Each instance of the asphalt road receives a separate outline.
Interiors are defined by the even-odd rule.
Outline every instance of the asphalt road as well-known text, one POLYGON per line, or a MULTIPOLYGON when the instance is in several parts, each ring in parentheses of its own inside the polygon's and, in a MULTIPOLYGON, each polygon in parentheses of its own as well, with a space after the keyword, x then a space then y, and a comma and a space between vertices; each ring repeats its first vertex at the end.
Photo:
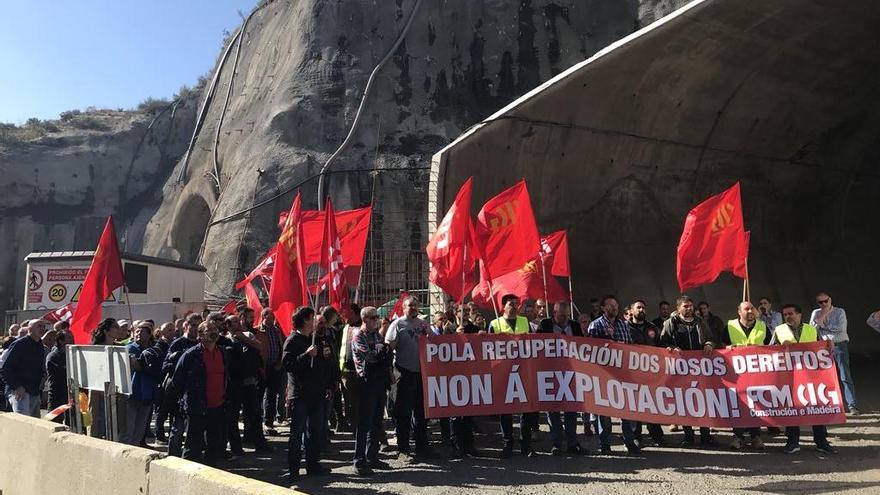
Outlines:
MULTIPOLYGON (((781 453, 786 438, 763 436, 767 447, 763 452, 729 450, 730 431, 715 432, 721 445, 717 449, 677 448, 683 434, 666 429, 669 448, 647 448, 637 457, 626 456, 620 438, 615 435, 614 456, 555 457, 548 454, 551 446, 547 425, 543 423, 534 446, 542 454, 529 459, 516 455, 509 459, 499 459, 501 442, 498 423, 484 418, 478 424, 483 433, 476 435, 476 444, 481 456, 452 461, 445 454, 425 462, 412 463, 409 458, 399 458, 391 451, 382 454, 384 460, 393 466, 393 470, 380 472, 369 478, 356 476, 352 466, 353 440, 350 432, 334 435, 325 453, 324 463, 334 471, 328 477, 303 476, 296 489, 304 493, 360 495, 391 493, 414 495, 454 495, 474 492, 524 495, 569 494, 640 494, 749 493, 787 494, 880 493, 880 395, 876 387, 870 387, 871 368, 863 365, 856 374, 863 407, 861 415, 849 418, 846 424, 829 427, 829 439, 838 451, 835 455, 822 454, 814 449, 808 427, 802 432, 800 453, 789 455, 781 453)), ((279 436, 268 437, 275 451, 269 455, 257 454, 246 448, 247 455, 222 463, 221 469, 286 487, 286 454, 287 426, 279 426, 279 436)), ((580 426, 578 432, 581 443, 597 451, 597 437, 585 437, 580 426)), ((432 441, 441 455, 439 425, 431 424, 432 441)), ((389 432, 390 442, 394 445, 393 433, 389 432)))

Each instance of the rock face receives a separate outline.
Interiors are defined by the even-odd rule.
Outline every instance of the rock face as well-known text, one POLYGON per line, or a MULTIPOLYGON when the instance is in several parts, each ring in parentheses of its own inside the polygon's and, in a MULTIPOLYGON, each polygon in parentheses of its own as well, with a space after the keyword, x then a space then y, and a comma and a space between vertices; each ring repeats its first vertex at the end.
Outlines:
POLYGON ((274 0, 261 2, 221 61, 216 86, 199 122, 199 132, 186 160, 182 160, 204 101, 189 98, 172 107, 151 112, 96 112, 75 116, 42 137, 6 146, 0 138, 0 179, 7 193, 0 202, 0 230, 6 242, 0 252, 0 310, 19 306, 23 296, 24 256, 34 250, 92 250, 107 214, 114 214, 123 250, 204 263, 208 269, 207 298, 223 298, 231 292, 232 282, 261 256, 276 236, 275 218, 289 206, 296 185, 303 191, 306 209, 317 207, 316 173, 347 135, 371 71, 389 51, 415 9, 413 20, 403 42, 376 76, 350 145, 332 167, 326 189, 339 210, 375 202, 374 228, 366 284, 374 293, 425 282, 426 202, 430 156, 470 126, 552 76, 684 3, 676 0, 333 0, 274 0), (252 212, 234 215, 261 202, 252 212))
MULTIPOLYGON (((378 75, 365 103, 350 146, 333 165, 326 189, 338 210, 369 204, 375 190, 374 234, 371 245, 376 251, 405 253, 398 257, 411 273, 412 265, 425 265, 419 255, 426 242, 426 197, 430 156, 462 132, 523 93, 678 5, 668 1, 578 0, 406 0, 384 1, 350 0, 276 0, 262 3, 248 21, 219 72, 218 83, 189 159, 179 163, 164 188, 165 200, 146 229, 145 254, 202 262, 209 269, 208 297, 225 298, 239 274, 251 267, 277 236, 277 213, 289 207, 296 186, 303 192, 305 209, 318 207, 316 174, 348 133, 370 73, 390 49, 415 8, 414 19, 402 43, 378 75), (211 177, 217 169, 219 182, 211 177)), ((379 280, 376 285, 388 288, 408 286, 406 280, 379 280)), ((375 271, 394 271, 377 265, 375 271)))
POLYGON ((192 97, 151 112, 96 111, 75 115, 64 121, 51 122, 43 137, 17 142, 5 138, 0 146, 0 187, 4 192, 0 205, 0 236, 4 241, 0 253, 0 310, 20 308, 24 289, 25 269, 24 256, 33 251, 94 249, 108 214, 114 215, 121 249, 140 253, 147 223, 162 201, 161 188, 186 146, 186 137, 192 130, 196 105, 192 97))

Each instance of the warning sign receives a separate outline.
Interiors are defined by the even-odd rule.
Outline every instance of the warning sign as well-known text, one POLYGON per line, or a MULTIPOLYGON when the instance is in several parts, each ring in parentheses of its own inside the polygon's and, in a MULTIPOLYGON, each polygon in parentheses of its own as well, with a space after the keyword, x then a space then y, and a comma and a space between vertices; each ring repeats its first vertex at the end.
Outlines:
POLYGON ((35 291, 39 289, 43 284, 43 277, 42 272, 36 270, 32 270, 28 282, 28 287, 29 291, 35 291))
MULTIPOLYGON (((78 288, 75 291, 71 297, 71 302, 79 302, 80 296, 83 286, 83 284, 79 284, 78 288)), ((117 301, 115 295, 112 291, 109 296, 104 302, 113 302, 117 301)))
POLYGON ((88 268, 63 268, 53 269, 51 268, 47 270, 47 280, 51 282, 54 281, 84 281, 88 272, 88 268))
POLYGON ((49 299, 55 302, 59 302, 65 299, 67 295, 67 289, 64 285, 60 284, 54 284, 49 288, 48 295, 49 299))
MULTIPOLYGON (((89 270, 89 261, 85 260, 80 264, 76 262, 68 263, 51 262, 31 265, 27 280, 28 290, 24 309, 55 309, 80 299, 82 287, 89 270)), ((122 295, 121 289, 116 289, 106 301, 118 303, 122 295)))

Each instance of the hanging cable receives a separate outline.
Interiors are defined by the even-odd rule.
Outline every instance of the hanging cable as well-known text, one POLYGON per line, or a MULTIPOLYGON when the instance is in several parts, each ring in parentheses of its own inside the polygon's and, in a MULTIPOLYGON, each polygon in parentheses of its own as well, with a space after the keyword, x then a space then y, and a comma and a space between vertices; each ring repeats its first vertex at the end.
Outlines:
POLYGON ((422 3, 422 0, 417 0, 404 27, 395 42, 385 56, 374 68, 369 77, 365 87, 357 110, 352 122, 349 132, 344 140, 337 149, 328 159, 320 170, 318 180, 318 195, 317 197, 319 210, 323 208, 323 202, 324 178, 331 165, 344 150, 350 145, 361 117, 362 112, 377 74, 397 50, 405 38, 416 15, 422 3))

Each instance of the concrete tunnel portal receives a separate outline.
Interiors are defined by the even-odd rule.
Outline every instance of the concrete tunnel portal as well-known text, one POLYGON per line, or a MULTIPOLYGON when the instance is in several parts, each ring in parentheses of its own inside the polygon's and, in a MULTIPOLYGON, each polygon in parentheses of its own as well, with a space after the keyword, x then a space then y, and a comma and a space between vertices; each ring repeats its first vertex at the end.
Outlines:
MULTIPOLYGON (((853 353, 868 354, 880 351, 880 338, 863 324, 869 312, 880 308, 877 286, 880 275, 877 242, 880 235, 880 176, 878 172, 880 109, 876 96, 880 81, 880 4, 872 1, 786 0, 751 2, 732 0, 699 0, 614 44, 545 83, 478 124, 433 157, 428 219, 435 225, 467 177, 474 176, 473 212, 488 198, 522 178, 526 178, 542 234, 564 227, 569 232, 575 301, 583 303, 604 293, 617 293, 624 303, 635 297, 647 299, 652 314, 661 299, 672 300, 679 294, 675 276, 675 251, 685 215, 699 201, 741 180, 746 227, 752 231, 749 264, 752 299, 768 295, 778 308, 784 302, 800 303, 808 319, 816 290, 826 290, 848 314, 853 353)), ((713 285, 688 292, 696 300, 710 300, 714 312, 725 319, 733 317, 743 287, 740 280, 724 274, 713 285)))

